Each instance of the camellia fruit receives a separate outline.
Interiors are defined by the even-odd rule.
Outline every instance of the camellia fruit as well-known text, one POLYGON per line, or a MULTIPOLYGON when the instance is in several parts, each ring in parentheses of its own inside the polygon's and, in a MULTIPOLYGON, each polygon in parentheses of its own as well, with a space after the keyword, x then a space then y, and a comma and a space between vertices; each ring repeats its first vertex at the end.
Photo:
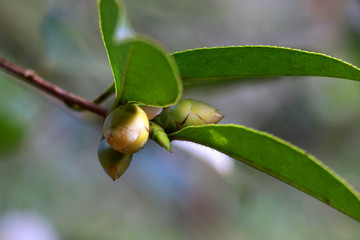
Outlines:
POLYGON ((171 133, 179 130, 185 127, 195 125, 217 124, 224 116, 215 108, 208 104, 204 102, 192 99, 182 99, 176 104, 170 107, 164 108, 160 115, 156 116, 153 121, 162 127, 166 132, 171 133))
POLYGON ((100 163, 105 171, 114 181, 117 179, 126 171, 130 164, 132 159, 132 154, 127 154, 121 153, 115 150, 106 142, 105 138, 102 138, 98 149, 98 156, 100 163))
POLYGON ((108 144, 114 149, 119 152, 127 154, 131 154, 136 152, 143 148, 147 141, 149 136, 149 122, 148 118, 146 114, 139 106, 132 104, 127 104, 119 107, 112 111, 106 118, 104 122, 103 130, 103 134, 108 144))

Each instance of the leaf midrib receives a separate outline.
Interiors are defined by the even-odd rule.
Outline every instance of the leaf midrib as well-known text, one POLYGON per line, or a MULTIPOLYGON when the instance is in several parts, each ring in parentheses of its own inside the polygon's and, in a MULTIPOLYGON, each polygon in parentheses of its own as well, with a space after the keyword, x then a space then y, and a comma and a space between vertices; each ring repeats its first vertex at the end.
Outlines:
POLYGON ((125 90, 125 88, 127 81, 128 72, 130 64, 129 63, 133 52, 135 47, 134 47, 135 45, 133 41, 130 45, 126 60, 124 67, 124 70, 123 75, 121 81, 120 91, 117 95, 117 102, 120 102, 124 94, 125 90))

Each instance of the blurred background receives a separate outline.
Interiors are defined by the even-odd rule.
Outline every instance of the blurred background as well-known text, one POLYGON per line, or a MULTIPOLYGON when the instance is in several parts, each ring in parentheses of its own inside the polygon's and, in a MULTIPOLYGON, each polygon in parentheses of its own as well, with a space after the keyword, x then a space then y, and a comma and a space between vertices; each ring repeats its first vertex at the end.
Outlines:
MULTIPOLYGON (((60 103, 0 71, 0 240, 13 240, 148 239, 194 239, 295 240, 299 239, 358 240, 360 235, 359 223, 305 194, 275 179, 212 150, 198 148, 195 144, 173 143, 173 155, 150 141, 142 152, 135 154, 131 166, 118 181, 112 182, 98 163, 97 150, 102 130, 102 119, 90 113, 81 114, 70 111, 60 103)), ((235 45, 275 45, 320 52, 360 65, 360 1, 350 0, 222 0, 124 0, 133 28, 159 41, 171 52, 192 48, 235 45)), ((225 116, 221 123, 235 123, 269 132, 304 148, 336 171, 360 192, 360 124, 360 84, 352 81, 315 77, 284 77, 276 79, 252 80, 224 85, 187 89, 183 96, 205 101, 218 108, 225 116)), ((100 34, 95 0, 0 0, 0 55, 26 68, 31 68, 48 80, 87 99, 93 99, 112 82, 112 75, 100 34)))

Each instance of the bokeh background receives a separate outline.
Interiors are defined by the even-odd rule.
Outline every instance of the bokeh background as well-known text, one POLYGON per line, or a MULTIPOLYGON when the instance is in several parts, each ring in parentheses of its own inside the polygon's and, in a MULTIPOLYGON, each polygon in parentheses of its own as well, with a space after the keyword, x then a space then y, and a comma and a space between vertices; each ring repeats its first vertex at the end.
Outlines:
MULTIPOLYGON (((358 240, 360 235, 359 223, 305 194, 275 179, 212 150, 197 148, 195 144, 173 144, 173 155, 150 141, 146 148, 135 155, 128 171, 117 182, 112 182, 99 165, 96 152, 101 135, 101 119, 90 113, 81 114, 70 111, 62 104, 0 71, 0 240, 16 240, 145 239, 194 239, 295 240, 299 239, 358 240)), ((200 47, 259 44, 291 47, 320 52, 360 65, 360 1, 350 0, 221 0, 124 0, 133 28, 159 41, 171 52, 200 47)), ((346 179, 360 192, 360 105, 360 84, 352 81, 315 77, 284 77, 276 79, 252 80, 224 85, 190 89, 184 91, 184 96, 203 100, 220 109, 225 116, 222 122, 241 124, 268 132, 294 143, 316 156, 346 179)), ((22 66, 33 69, 48 80, 87 99, 93 99, 112 82, 112 76, 100 35, 95 0, 0 0, 0 55, 22 66)))

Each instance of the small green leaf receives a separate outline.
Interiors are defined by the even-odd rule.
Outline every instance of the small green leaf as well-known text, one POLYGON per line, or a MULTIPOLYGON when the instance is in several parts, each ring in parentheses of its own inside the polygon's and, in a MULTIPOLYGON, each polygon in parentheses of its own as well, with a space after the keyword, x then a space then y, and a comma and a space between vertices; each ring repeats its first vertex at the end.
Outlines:
POLYGON ((176 103, 181 96, 182 92, 182 85, 176 65, 172 58, 168 57, 166 52, 155 44, 145 39, 133 39, 122 44, 118 48, 127 59, 127 63, 122 78, 123 92, 118 92, 118 97, 122 95, 121 100, 130 102, 135 101, 149 106, 162 107, 168 106, 176 103))
POLYGON ((215 149, 224 153, 253 167, 278 179, 295 187, 329 205, 360 222, 360 199, 358 194, 344 181, 318 160, 304 151, 272 135, 236 125, 206 125, 188 127, 169 135, 171 140, 182 140, 195 142, 215 149))
POLYGON ((284 76, 317 76, 339 78, 354 80, 360 80, 360 69, 350 64, 338 59, 323 54, 281 47, 263 46, 236 46, 232 47, 228 47, 208 48, 189 50, 181 52, 177 52, 173 54, 178 65, 183 80, 184 86, 203 84, 213 81, 237 80, 253 78, 260 78, 284 76))
POLYGON ((124 31, 125 19, 124 9, 121 3, 115 0, 99 0, 99 6, 100 26, 105 46, 114 77, 116 97, 115 104, 122 102, 136 102, 150 106, 163 107, 176 103, 181 96, 182 92, 182 84, 176 63, 173 59, 164 49, 154 42, 142 37, 136 37, 124 31))

